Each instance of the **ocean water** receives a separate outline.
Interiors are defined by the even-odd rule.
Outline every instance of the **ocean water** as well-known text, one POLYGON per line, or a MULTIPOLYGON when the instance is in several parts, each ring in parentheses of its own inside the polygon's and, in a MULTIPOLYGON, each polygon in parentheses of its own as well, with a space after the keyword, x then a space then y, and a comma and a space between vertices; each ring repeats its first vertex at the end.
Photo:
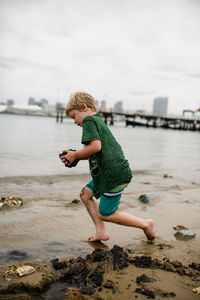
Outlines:
MULTIPOLYGON (((54 118, 50 118, 31 116, 10 115, 0 114, 0 177, 25 176, 59 175, 84 174, 88 173, 88 161, 81 161, 76 168, 67 168, 59 161, 58 154, 65 149, 81 149, 81 128, 74 125, 72 120, 64 119, 64 123, 57 123, 54 118)), ((109 126, 116 138, 121 145, 133 171, 140 170, 146 170, 156 172, 167 172, 175 174, 181 177, 190 176, 192 181, 200 177, 200 133, 196 132, 168 130, 156 128, 127 127, 122 123, 117 123, 113 126, 109 126)))
MULTIPOLYGON (((9 255, 11 250, 24 251, 27 255, 27 261, 44 262, 56 257, 75 257, 81 255, 85 255, 93 250, 93 246, 84 240, 94 233, 94 227, 82 202, 73 205, 72 200, 79 199, 79 194, 84 185, 90 180, 87 161, 80 161, 76 168, 66 168, 60 161, 58 155, 62 150, 70 148, 81 149, 81 128, 74 125, 72 120, 65 119, 63 123, 56 123, 55 118, 50 118, 0 114, 0 197, 16 196, 22 198, 24 202, 22 207, 1 207, 0 212, 0 225, 3 229, 0 233, 1 248, 0 253, 0 266, 17 263, 9 255)), ((122 123, 109 127, 122 147, 135 177, 123 194, 119 208, 144 219, 150 218, 154 219, 159 236, 169 239, 173 238, 172 227, 178 224, 182 224, 194 230, 199 234, 199 217, 200 157, 200 134, 196 132, 189 132, 137 127, 127 127, 122 123), (138 197, 146 192, 153 199, 151 205, 145 206, 138 201, 138 197), (166 179, 162 177, 166 172, 173 177, 166 179)), ((123 246, 140 244, 144 237, 140 230, 108 223, 106 227, 112 238, 101 247, 111 247, 116 244, 123 246)), ((193 249, 199 249, 198 238, 193 242, 193 249)), ((159 239, 158 243, 163 243, 163 239, 159 239)))

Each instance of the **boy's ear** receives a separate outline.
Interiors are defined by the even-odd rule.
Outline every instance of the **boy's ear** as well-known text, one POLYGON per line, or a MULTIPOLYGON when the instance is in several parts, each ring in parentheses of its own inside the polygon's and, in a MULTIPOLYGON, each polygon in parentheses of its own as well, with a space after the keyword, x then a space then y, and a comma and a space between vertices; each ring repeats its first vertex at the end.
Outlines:
POLYGON ((82 107, 84 112, 87 111, 88 108, 86 104, 84 103, 82 103, 82 107))

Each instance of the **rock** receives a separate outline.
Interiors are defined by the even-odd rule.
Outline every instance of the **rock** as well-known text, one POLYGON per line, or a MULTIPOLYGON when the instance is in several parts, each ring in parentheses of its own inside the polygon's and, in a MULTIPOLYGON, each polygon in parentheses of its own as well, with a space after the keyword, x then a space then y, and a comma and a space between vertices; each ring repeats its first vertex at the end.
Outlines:
POLYGON ((194 202, 193 200, 187 200, 184 202, 191 204, 195 203, 194 202))
POLYGON ((200 294, 200 286, 196 288, 195 288, 192 290, 193 292, 198 294, 199 296, 200 294))
POLYGON ((124 252, 123 248, 120 247, 116 245, 113 245, 115 246, 111 249, 111 253, 113 254, 113 270, 122 269, 128 266, 128 256, 126 252, 124 252))
POLYGON ((36 272, 35 268, 29 265, 23 265, 25 266, 17 267, 16 272, 20 277, 22 277, 26 275, 32 274, 32 273, 36 272))
POLYGON ((95 289, 93 287, 89 286, 84 286, 82 287, 81 287, 79 291, 80 291, 81 294, 83 294, 91 296, 95 294, 95 289))
POLYGON ((143 286, 144 287, 135 289, 136 294, 137 293, 141 293, 139 294, 145 295, 149 298, 153 298, 154 300, 155 296, 154 292, 148 289, 143 286))
POLYGON ((23 205, 23 201, 22 198, 18 197, 15 197, 11 196, 6 198, 4 197, 3 196, 0 200, 0 203, 4 204, 3 205, 3 206, 7 206, 11 207, 15 206, 19 206, 23 205))
POLYGON ((21 294, 13 295, 15 294, 3 295, 3 297, 2 299, 0 295, 0 299, 5 300, 30 300, 33 298, 29 295, 24 293, 19 293, 21 294))
POLYGON ((71 203, 76 204, 80 203, 80 200, 76 199, 74 199, 74 201, 73 199, 71 203))
POLYGON ((174 177, 166 173, 162 176, 165 178, 172 178, 174 177))
POLYGON ((136 267, 145 268, 151 268, 152 266, 152 258, 149 256, 135 256, 134 261, 133 259, 133 263, 134 263, 136 267))
POLYGON ((111 280, 107 280, 107 282, 102 286, 105 288, 109 289, 113 289, 114 285, 114 284, 111 280))
POLYGON ((17 278, 16 274, 17 275, 21 277, 25 276, 26 275, 32 274, 32 273, 36 272, 36 269, 33 267, 29 265, 19 266, 17 267, 16 265, 12 265, 10 266, 9 266, 5 273, 4 278, 5 276, 5 279, 9 281, 10 280, 13 278, 17 278))
POLYGON ((200 276, 195 276, 197 277, 193 277, 192 281, 196 281, 200 282, 200 276))
POLYGON ((174 185, 172 186, 171 187, 171 188, 177 190, 181 190, 180 186, 178 185, 174 185))
POLYGON ((98 248, 94 250, 92 254, 92 258, 93 262, 98 262, 106 260, 106 254, 104 250, 99 248, 98 248))
POLYGON ((183 266, 181 262, 177 261, 173 261, 172 263, 175 268, 183 268, 183 266))
POLYGON ((55 259, 51 261, 52 263, 52 265, 55 270, 59 270, 65 268, 66 267, 66 263, 64 262, 59 262, 58 258, 55 259))
POLYGON ((91 281, 94 287, 98 287, 101 286, 101 285, 103 281, 103 275, 104 273, 100 265, 96 267, 95 270, 90 273, 88 277, 91 281))
POLYGON ((172 245, 168 244, 158 244, 159 249, 163 250, 165 248, 171 249, 174 247, 172 245))
POLYGON ((136 280, 137 283, 146 282, 152 282, 157 280, 155 278, 151 278, 144 274, 142 275, 137 277, 136 280))
POLYGON ((66 291, 65 296, 65 300, 85 300, 88 299, 74 288, 68 288, 66 291))
POLYGON ((143 203, 145 204, 150 202, 150 198, 145 194, 141 194, 143 195, 139 196, 138 200, 139 200, 143 203))
POLYGON ((192 230, 184 229, 182 230, 177 231, 174 235, 176 235, 174 236, 182 239, 187 239, 194 238, 196 236, 196 232, 195 234, 192 230))
POLYGON ((188 266, 190 267, 195 270, 196 270, 200 271, 200 264, 193 262, 188 266))
POLYGON ((114 284, 111 280, 107 280, 107 282, 102 286, 107 289, 111 289, 113 294, 115 294, 116 290, 116 288, 114 284))
POLYGON ((5 279, 9 281, 10 280, 16 275, 16 271, 17 267, 14 265, 12 265, 8 267, 4 275, 5 279))
POLYGON ((65 205, 67 207, 72 207, 80 203, 81 201, 77 199, 75 199, 65 205))
POLYGON ((169 262, 164 262, 162 266, 162 269, 166 271, 173 272, 173 267, 171 263, 169 262))
POLYGON ((173 292, 168 292, 170 293, 166 292, 162 292, 161 295, 162 297, 167 298, 172 297, 176 297, 176 294, 173 292))
POLYGON ((172 228, 176 231, 179 231, 185 229, 189 229, 182 225, 177 225, 172 228))

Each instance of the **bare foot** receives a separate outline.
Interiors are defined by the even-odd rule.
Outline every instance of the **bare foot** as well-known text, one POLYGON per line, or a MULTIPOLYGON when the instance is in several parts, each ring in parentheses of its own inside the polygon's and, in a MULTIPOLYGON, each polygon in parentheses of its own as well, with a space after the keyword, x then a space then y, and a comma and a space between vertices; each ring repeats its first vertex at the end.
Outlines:
POLYGON ((106 234, 97 234, 93 236, 88 238, 87 242, 93 242, 102 241, 106 241, 110 239, 110 238, 109 234, 105 233, 106 234))
POLYGON ((156 236, 154 228, 154 221, 152 219, 148 219, 147 221, 146 219, 146 226, 143 230, 148 240, 153 240, 157 237, 156 236))

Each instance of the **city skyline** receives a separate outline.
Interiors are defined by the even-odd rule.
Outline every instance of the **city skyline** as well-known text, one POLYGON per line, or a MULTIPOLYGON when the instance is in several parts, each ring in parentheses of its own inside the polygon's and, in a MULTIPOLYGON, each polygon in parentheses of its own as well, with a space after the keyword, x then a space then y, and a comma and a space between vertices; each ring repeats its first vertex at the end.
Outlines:
POLYGON ((110 108, 117 102, 123 100, 124 108, 136 110, 140 108, 151 112, 154 98, 166 96, 169 100, 168 113, 181 113, 183 109, 197 110, 200 106, 200 2, 196 0, 176 0, 172 1, 156 0, 150 3, 148 0, 134 1, 127 0, 109 1, 76 0, 72 2, 51 0, 31 1, 15 0, 0 1, 0 40, 1 44, 0 57, 0 102, 4 102, 8 99, 14 99, 16 103, 25 104, 31 95, 38 100, 42 98, 47 99, 51 105, 60 102, 66 103, 72 93, 78 90, 88 91, 99 101, 105 100, 110 108))
MULTIPOLYGON (((179 113, 168 113, 168 107, 169 101, 168 97, 157 97, 153 99, 152 100, 152 106, 150 110, 140 108, 136 109, 131 109, 124 107, 124 101, 121 100, 113 102, 113 106, 108 105, 107 101, 105 100, 99 100, 95 99, 96 101, 97 106, 99 110, 100 111, 111 112, 109 111, 117 112, 121 112, 125 113, 130 112, 136 113, 134 112, 139 112, 147 114, 167 116, 167 115, 176 116, 184 115, 184 111, 187 111, 191 113, 196 113, 200 111, 200 107, 196 109, 184 109, 179 113)), ((56 111, 56 109, 57 105, 61 105, 64 109, 66 103, 62 102, 57 102, 53 104, 51 103, 46 99, 42 98, 38 100, 31 96, 31 97, 28 98, 26 103, 20 104, 16 103, 14 99, 8 99, 5 101, 0 101, 0 111, 6 110, 6 107, 10 107, 13 106, 13 108, 18 108, 16 109, 24 108, 28 108, 29 106, 32 108, 35 106, 47 111, 56 111)))

